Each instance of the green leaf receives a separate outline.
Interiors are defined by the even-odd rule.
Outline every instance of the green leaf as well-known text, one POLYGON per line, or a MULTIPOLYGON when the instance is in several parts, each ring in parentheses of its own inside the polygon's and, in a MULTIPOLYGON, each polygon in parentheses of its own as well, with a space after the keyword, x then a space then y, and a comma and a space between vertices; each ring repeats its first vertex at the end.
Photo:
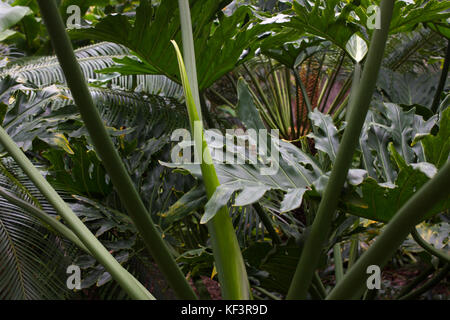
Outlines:
POLYGON ((380 72, 380 75, 377 84, 378 88, 382 90, 388 102, 406 105, 418 104, 426 107, 430 107, 432 103, 433 97, 438 85, 440 73, 427 73, 418 75, 412 72, 402 73, 383 68, 380 72))
POLYGON ((450 108, 448 108, 442 112, 441 117, 439 128, 439 131, 436 136, 430 134, 424 137, 421 141, 425 153, 425 157, 427 161, 434 164, 438 168, 440 168, 448 161, 450 153, 450 108))
MULTIPOLYGON (((0 253, 0 300, 18 300, 67 299, 70 294, 65 284, 66 276, 65 267, 71 264, 70 260, 75 258, 71 246, 61 246, 61 240, 52 233, 47 226, 24 210, 10 203, 0 196, 0 253)), ((0 173, 0 185, 19 198, 38 208, 45 207, 47 212, 53 215, 56 214, 34 185, 10 158, 3 158, 0 165, 7 170, 0 173)))
POLYGON ((27 15, 33 13, 28 7, 22 6, 12 6, 4 2, 0 2, 0 33, 13 26, 21 20, 27 15))
POLYGON ((393 16, 390 27, 390 32, 391 34, 410 31, 416 27, 420 23, 437 22, 450 17, 450 4, 448 1, 426 0, 417 0, 412 3, 403 1, 396 1, 393 16))
MULTIPOLYGON (((207 0, 205 1, 191 1, 191 10, 192 20, 195 21, 193 32, 195 41, 197 70, 200 90, 207 88, 219 78, 235 68, 235 66, 251 58, 258 46, 259 36, 272 28, 272 24, 261 24, 259 19, 254 16, 250 8, 246 6, 241 6, 230 16, 224 15, 221 11, 225 3, 214 0, 207 0), (244 57, 245 49, 248 54, 244 57)), ((170 40, 181 42, 179 11, 176 1, 162 1, 158 6, 153 6, 149 0, 141 1, 139 6, 136 10, 136 16, 134 20, 122 14, 109 15, 101 19, 94 27, 75 30, 71 30, 71 36, 78 38, 115 42, 124 45, 133 51, 144 63, 146 73, 163 74, 176 82, 181 83, 177 65, 172 62, 177 60, 175 54, 171 48, 170 40)), ((132 67, 136 68, 136 62, 128 60, 121 60, 120 63, 130 70, 127 63, 132 62, 132 67)))
POLYGON ((237 88, 238 98, 237 113, 238 117, 248 129, 262 130, 266 128, 262 120, 258 110, 254 105, 253 98, 250 92, 248 85, 244 79, 240 78, 238 81, 237 88))
POLYGON ((314 139, 315 144, 315 148, 324 152, 329 156, 331 161, 333 161, 336 159, 337 151, 339 147, 339 141, 338 132, 336 128, 330 115, 326 115, 317 109, 315 109, 309 113, 309 116, 317 130, 308 134, 308 137, 314 139))
MULTIPOLYGON (((250 133, 243 136, 227 135, 227 141, 224 153, 221 144, 214 145, 210 144, 209 147, 220 184, 206 205, 204 220, 207 220, 214 216, 218 209, 226 205, 234 193, 239 191, 234 205, 247 205, 259 201, 268 190, 280 190, 286 192, 293 190, 307 189, 324 173, 311 157, 290 143, 280 140, 278 146, 277 138, 267 134, 267 140, 261 139, 255 140, 250 133), (224 159, 239 159, 241 164, 226 164, 224 159), (248 141, 248 146, 242 148, 242 141, 248 141), (256 155, 255 150, 262 147, 256 155), (239 142, 234 144, 234 139, 239 142), (270 152, 263 152, 270 149, 270 152), (278 160, 276 154, 280 156, 278 160)), ((241 117, 241 121, 250 129, 257 129, 264 128, 255 105, 249 94, 248 89, 244 81, 239 81, 239 94, 238 113, 241 117)), ((162 164, 172 168, 181 168, 186 170, 196 177, 201 178, 200 164, 193 164, 167 163, 163 162, 162 164)), ((294 209, 301 205, 301 199, 293 201, 291 192, 286 200, 284 209, 294 209)), ((207 140, 211 140, 215 133, 207 130, 205 134, 207 140)))
POLYGON ((309 4, 303 3, 296 1, 293 2, 293 8, 296 14, 286 25, 296 29, 302 33, 305 31, 316 36, 323 38, 335 44, 344 50, 348 41, 354 33, 360 31, 360 27, 354 22, 350 20, 349 16, 351 11, 356 7, 353 3, 345 2, 338 0, 331 0, 325 1, 316 0, 312 9, 309 4))
POLYGON ((351 56, 356 63, 360 63, 364 58, 366 55, 368 51, 368 47, 366 41, 359 36, 358 34, 354 34, 349 40, 346 45, 346 49, 347 53, 351 56))
MULTIPOLYGON (((420 163, 409 165, 406 162, 391 144, 390 151, 400 169, 398 176, 394 184, 390 183, 379 183, 371 177, 366 178, 360 186, 356 187, 359 191, 347 196, 344 200, 346 206, 347 212, 367 219, 384 222, 389 222, 402 206, 428 181, 438 172, 432 164, 426 163, 420 163)), ((427 219, 450 208, 450 195, 446 200, 436 205, 423 219, 427 219)))

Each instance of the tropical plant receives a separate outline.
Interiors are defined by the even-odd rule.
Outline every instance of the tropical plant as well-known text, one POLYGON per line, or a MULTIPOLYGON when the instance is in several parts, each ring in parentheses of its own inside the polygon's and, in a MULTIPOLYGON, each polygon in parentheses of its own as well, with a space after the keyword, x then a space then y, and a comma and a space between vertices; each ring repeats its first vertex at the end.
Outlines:
POLYGON ((415 299, 445 280, 449 264, 447 231, 450 194, 447 184, 450 174, 450 120, 448 76, 448 3, 440 1, 306 1, 260 2, 180 0, 176 1, 85 1, 80 5, 81 25, 67 33, 62 19, 69 19, 67 9, 74 0, 1 3, 8 15, 0 16, 0 37, 6 41, 0 63, 0 297, 8 299, 64 299, 78 297, 111 299, 208 298, 203 279, 217 276, 223 299, 373 299, 377 296, 415 299), (366 289, 367 266, 413 264, 419 260, 426 267, 412 282, 391 292, 366 289), (82 291, 72 292, 65 288, 65 266, 74 263, 83 269, 82 291), (173 141, 175 129, 189 128, 194 141, 173 141), (191 153, 201 163, 175 162, 173 156, 186 159, 191 153), (230 129, 223 141, 215 128, 230 129), (57 56, 36 56, 50 53, 50 41, 57 56), (379 5, 380 16, 373 16, 373 5, 379 5), (26 57, 12 56, 15 50, 26 57))

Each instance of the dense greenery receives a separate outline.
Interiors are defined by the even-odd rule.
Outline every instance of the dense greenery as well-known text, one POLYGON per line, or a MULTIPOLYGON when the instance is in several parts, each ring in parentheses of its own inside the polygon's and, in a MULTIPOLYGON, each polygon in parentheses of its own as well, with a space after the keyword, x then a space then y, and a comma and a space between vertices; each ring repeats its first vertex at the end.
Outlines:
POLYGON ((110 0, 1 0, 0 11, 0 299, 276 299, 448 299, 450 176, 450 84, 447 80, 450 57, 450 2, 437 0, 283 1, 182 0, 140 1, 110 0), (67 266, 78 265, 83 271, 80 291, 66 288, 67 266), (383 271, 380 290, 367 289, 368 266, 379 265, 383 271), (178 128, 191 133, 193 141, 181 152, 175 136, 178 128), (189 150, 203 163, 173 163, 173 155, 182 155, 189 150), (227 134, 227 145, 214 143, 218 133, 227 134), (271 128, 278 130, 281 140, 273 145, 271 128), (250 133, 259 132, 257 151, 250 133), (240 160, 225 164, 223 158, 240 160), (73 4, 80 13, 78 22, 73 4))

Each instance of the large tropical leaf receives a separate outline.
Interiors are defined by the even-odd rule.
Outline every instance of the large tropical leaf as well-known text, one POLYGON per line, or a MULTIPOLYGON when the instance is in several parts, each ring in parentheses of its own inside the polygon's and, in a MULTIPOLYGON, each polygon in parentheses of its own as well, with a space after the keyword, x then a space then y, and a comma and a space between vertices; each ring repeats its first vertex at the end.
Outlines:
MULTIPOLYGON (((216 132, 206 131, 206 135, 209 141, 218 141, 222 139, 222 143, 210 143, 211 154, 221 184, 205 206, 205 214, 203 219, 207 221, 222 207, 227 204, 235 192, 240 191, 237 195, 233 204, 235 206, 246 206, 258 201, 270 190, 283 190, 286 194, 281 204, 280 211, 290 211, 301 205, 303 195, 322 174, 322 171, 312 158, 291 144, 283 141, 277 142, 277 138, 263 131, 258 140, 249 130, 246 135, 236 136, 227 135, 225 142, 216 132), (245 147, 245 141, 248 141, 249 146, 245 147), (225 143, 225 152, 221 151, 225 143), (236 161, 229 164, 229 160, 236 161), (234 143, 235 137, 238 142, 234 143)), ((239 84, 240 90, 239 114, 245 125, 256 133, 256 130, 265 130, 265 128, 245 83, 241 80, 239 84)), ((167 167, 180 168, 187 170, 196 177, 201 178, 200 164, 181 163, 164 163, 167 167)))
POLYGON ((305 31, 310 34, 314 35, 332 42, 344 50, 348 41, 353 34, 361 30, 360 26, 356 22, 349 14, 357 7, 352 1, 348 1, 344 2, 339 0, 331 0, 327 1, 315 0, 313 5, 309 4, 309 1, 293 1, 293 8, 296 14, 287 25, 297 30, 302 33, 305 31))
MULTIPOLYGON (((396 163, 399 168, 398 176, 394 183, 385 183, 381 184, 370 177, 364 180, 361 185, 355 188, 359 190, 350 195, 344 200, 348 212, 368 219, 385 222, 388 222, 409 199, 427 182, 438 172, 432 164, 423 162, 409 165, 396 150, 391 143, 389 149, 391 154, 395 159, 396 163)), ((450 208, 450 195, 446 200, 441 202, 434 207, 430 212, 424 213, 423 219, 429 218, 438 213, 444 212, 450 208)))
MULTIPOLYGON (((126 16, 121 14, 106 16, 93 27, 71 31, 72 37, 115 42, 123 45, 134 51, 141 61, 132 60, 127 58, 116 61, 122 64, 122 68, 110 68, 109 71, 119 71, 124 74, 163 74, 180 83, 177 65, 173 63, 176 59, 175 54, 171 47, 170 40, 181 42, 179 11, 177 2, 164 0, 157 6, 153 6, 150 1, 146 0, 140 2, 135 19, 130 19, 126 16)), ((222 76, 233 69, 236 65, 250 58, 257 48, 258 36, 271 29, 272 25, 259 23, 260 19, 254 17, 250 8, 246 6, 241 6, 230 16, 224 15, 220 10, 230 1, 202 0, 191 0, 190 5, 193 22, 197 69, 200 89, 205 89, 222 76)))
POLYGON ((393 16, 390 26, 390 33, 396 33, 410 31, 420 23, 435 22, 439 22, 450 17, 450 4, 448 1, 430 0, 417 0, 415 1, 396 1, 394 9, 393 16))
POLYGON ((381 89, 387 101, 408 106, 415 105, 415 104, 429 108, 432 103, 434 94, 437 88, 439 81, 439 73, 416 74, 411 72, 404 73, 395 72, 386 68, 381 70, 377 84, 377 88, 381 89))

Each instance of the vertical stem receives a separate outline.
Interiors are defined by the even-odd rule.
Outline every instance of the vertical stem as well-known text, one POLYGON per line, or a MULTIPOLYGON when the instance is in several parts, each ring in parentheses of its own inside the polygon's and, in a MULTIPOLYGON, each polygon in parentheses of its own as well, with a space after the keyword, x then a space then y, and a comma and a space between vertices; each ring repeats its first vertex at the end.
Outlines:
POLYGON ((437 90, 435 94, 431 109, 435 114, 438 110, 440 100, 442 91, 443 91, 447 80, 449 70, 450 62, 450 40, 447 40, 448 42, 446 54, 442 71, 440 79, 437 90))
MULTIPOLYGON (((178 1, 180 13, 180 22, 182 33, 183 53, 187 75, 189 80, 192 83, 198 83, 196 68, 195 49, 194 45, 193 36, 191 17, 189 3, 189 1, 178 1)), ((200 93, 197 85, 191 87, 192 93, 199 118, 202 119, 202 111, 200 97, 200 93)))
POLYGON ((354 104, 358 104, 358 107, 350 106, 351 113, 349 123, 346 129, 328 182, 310 233, 306 241, 303 251, 287 296, 288 299, 305 299, 314 272, 318 263, 322 249, 322 245, 327 239, 333 216, 337 206, 340 194, 349 170, 352 160, 354 151, 357 145, 362 127, 365 119, 376 83, 388 35, 394 4, 394 0, 382 0, 381 5, 381 28, 374 31, 365 67, 363 73, 360 86, 354 100, 354 104))
POLYGON ((75 57, 71 43, 66 33, 63 21, 53 0, 37 0, 55 51, 73 97, 86 127, 93 142, 96 151, 100 157, 119 195, 121 200, 150 252, 171 286, 180 298, 189 299, 196 299, 195 294, 176 263, 166 244, 162 239, 143 203, 112 141, 94 104, 83 74, 75 57))
POLYGON ((127 270, 123 268, 82 222, 35 167, 20 149, 8 135, 4 129, 0 126, 0 144, 3 145, 8 153, 16 162, 62 218, 73 232, 99 263, 101 263, 111 275, 133 299, 154 299, 152 295, 144 288, 137 285, 137 281, 127 270))
MULTIPOLYGON (((221 286, 222 295, 224 299, 239 300, 250 299, 250 287, 243 258, 227 206, 223 206, 207 224, 211 237, 212 247, 216 266, 221 286)), ((195 77, 190 79, 185 69, 183 60, 178 47, 174 41, 172 41, 177 52, 177 57, 188 109, 191 126, 194 136, 196 153, 198 153, 203 180, 208 198, 211 198, 217 188, 220 184, 211 157, 208 146, 203 134, 202 119, 197 112, 196 101, 201 100, 198 98, 194 98, 192 94, 198 94, 198 90, 192 91, 192 88, 199 87, 195 77)), ((195 57, 193 49, 192 26, 186 22, 181 31, 183 36, 184 55, 188 61, 192 61, 195 57)), ((180 15, 190 15, 189 6, 189 0, 178 0, 180 7, 180 15)), ((196 72, 195 66, 191 66, 192 73, 196 72)))

